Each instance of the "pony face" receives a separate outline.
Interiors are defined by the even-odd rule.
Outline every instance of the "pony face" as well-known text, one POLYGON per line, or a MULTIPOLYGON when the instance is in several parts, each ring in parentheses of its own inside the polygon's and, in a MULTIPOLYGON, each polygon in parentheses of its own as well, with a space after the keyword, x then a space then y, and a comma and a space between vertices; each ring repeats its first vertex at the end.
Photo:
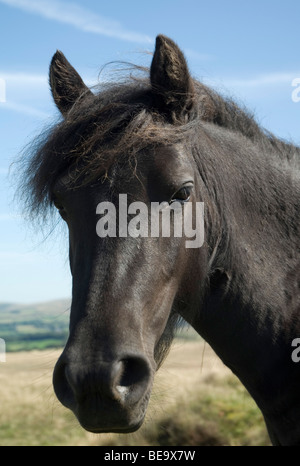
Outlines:
POLYGON ((153 60, 150 76, 151 87, 147 86, 134 97, 136 114, 133 119, 124 102, 105 102, 100 98, 100 114, 90 109, 96 99, 86 87, 75 71, 61 54, 55 54, 50 70, 50 80, 54 98, 65 119, 61 127, 74 127, 62 140, 62 144, 54 143, 69 161, 75 153, 76 162, 62 167, 51 190, 51 199, 68 225, 69 233, 70 266, 73 278, 73 288, 69 340, 54 370, 54 389, 60 401, 74 412, 83 427, 94 432, 129 432, 137 429, 143 421, 153 382, 154 373, 160 365, 171 341, 181 302, 186 304, 187 284, 189 291, 196 285, 194 278, 197 270, 198 279, 205 275, 205 256, 196 264, 191 249, 203 246, 203 239, 198 243, 199 224, 203 220, 196 201, 199 197, 199 177, 195 175, 195 164, 191 153, 187 153, 186 146, 170 137, 179 121, 186 120, 192 101, 192 85, 183 56, 175 44, 160 37, 153 60), (165 73, 168 53, 178 55, 179 73, 183 74, 181 84, 174 77, 174 69, 165 73), (86 153, 74 141, 79 127, 86 153), (89 136, 82 136, 91 126, 95 128, 88 147, 89 136), (85 117, 89 122, 85 130, 77 123, 85 117), (110 120, 111 130, 106 126, 110 120))

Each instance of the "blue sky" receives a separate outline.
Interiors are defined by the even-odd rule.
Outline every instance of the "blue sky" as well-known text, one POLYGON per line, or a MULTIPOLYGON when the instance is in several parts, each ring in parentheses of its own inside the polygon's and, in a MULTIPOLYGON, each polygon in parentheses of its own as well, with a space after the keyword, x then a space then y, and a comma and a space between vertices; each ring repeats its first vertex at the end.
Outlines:
POLYGON ((36 234, 22 218, 22 208, 13 202, 14 189, 7 174, 9 166, 18 156, 23 147, 46 126, 54 122, 58 115, 49 91, 47 77, 49 63, 56 49, 61 49, 89 85, 96 83, 101 66, 113 60, 126 60, 144 65, 150 65, 151 55, 144 53, 153 51, 155 36, 162 33, 174 39, 185 52, 192 75, 226 94, 234 97, 254 112, 260 124, 281 137, 300 144, 300 102, 292 101, 292 80, 300 78, 299 29, 300 0, 253 0, 249 2, 238 0, 216 0, 212 2, 201 0, 154 0, 150 2, 123 0, 98 1, 88 0, 0 0, 0 180, 0 301, 27 303, 67 297, 71 295, 71 280, 68 264, 66 235, 60 236, 60 229, 44 241, 41 233, 36 234), (3 98, 5 82, 5 103, 3 98))

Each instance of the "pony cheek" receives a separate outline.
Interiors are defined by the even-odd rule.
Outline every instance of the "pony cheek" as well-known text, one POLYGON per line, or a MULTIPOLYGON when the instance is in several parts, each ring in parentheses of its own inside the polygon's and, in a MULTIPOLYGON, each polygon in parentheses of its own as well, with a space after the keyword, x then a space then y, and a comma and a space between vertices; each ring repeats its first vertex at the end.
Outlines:
POLYGON ((170 286, 164 288, 157 296, 154 303, 151 304, 151 308, 145 308, 145 313, 146 315, 144 320, 146 324, 144 327, 144 333, 143 337, 147 342, 147 352, 150 359, 156 354, 160 345, 164 342, 171 341, 176 321, 178 317, 176 313, 173 312, 172 307, 176 293, 177 288, 170 286))

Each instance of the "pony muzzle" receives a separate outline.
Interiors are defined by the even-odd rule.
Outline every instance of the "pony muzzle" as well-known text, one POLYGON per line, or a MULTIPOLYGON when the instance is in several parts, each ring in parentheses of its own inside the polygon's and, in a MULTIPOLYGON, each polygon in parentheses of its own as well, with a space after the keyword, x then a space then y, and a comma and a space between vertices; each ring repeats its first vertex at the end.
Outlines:
POLYGON ((110 361, 101 360, 93 364, 82 362, 69 362, 63 354, 55 366, 53 377, 53 383, 56 396, 62 404, 73 411, 82 427, 89 431, 97 433, 110 432, 128 433, 137 430, 143 422, 151 391, 153 380, 153 369, 145 356, 138 354, 125 354, 110 361))

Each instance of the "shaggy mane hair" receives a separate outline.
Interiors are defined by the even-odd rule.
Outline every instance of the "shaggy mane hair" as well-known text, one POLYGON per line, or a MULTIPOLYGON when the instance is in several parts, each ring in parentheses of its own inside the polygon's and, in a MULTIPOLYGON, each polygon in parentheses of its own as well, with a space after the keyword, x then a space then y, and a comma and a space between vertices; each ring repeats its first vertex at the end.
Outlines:
POLYGON ((277 152, 283 160, 292 160, 296 154, 299 161, 300 149, 277 138, 260 127, 250 113, 236 104, 232 99, 224 98, 213 90, 197 81, 194 81, 196 95, 193 110, 188 122, 171 124, 155 108, 149 79, 136 79, 131 77, 127 82, 105 85, 93 95, 81 96, 65 118, 35 140, 26 149, 21 161, 20 179, 21 196, 31 217, 35 218, 40 214, 44 214, 53 203, 52 194, 53 187, 57 180, 68 168, 72 167, 73 178, 72 185, 73 189, 79 183, 91 183, 105 174, 116 158, 122 157, 135 158, 136 154, 147 147, 171 144, 189 139, 192 141, 201 125, 208 123, 239 133, 265 149, 277 152))

